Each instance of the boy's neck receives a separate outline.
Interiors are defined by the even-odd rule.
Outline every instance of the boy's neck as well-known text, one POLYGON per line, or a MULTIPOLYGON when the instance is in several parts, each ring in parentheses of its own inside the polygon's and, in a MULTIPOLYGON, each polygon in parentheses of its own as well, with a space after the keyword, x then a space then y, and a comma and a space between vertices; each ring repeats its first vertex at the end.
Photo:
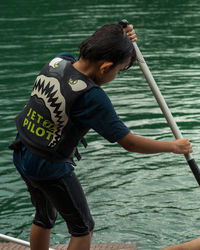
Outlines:
POLYGON ((97 64, 93 63, 90 62, 90 61, 82 59, 81 57, 80 59, 73 64, 73 67, 80 72, 88 77, 90 77, 92 80, 95 75, 96 75, 96 70, 97 72, 98 68, 97 64))

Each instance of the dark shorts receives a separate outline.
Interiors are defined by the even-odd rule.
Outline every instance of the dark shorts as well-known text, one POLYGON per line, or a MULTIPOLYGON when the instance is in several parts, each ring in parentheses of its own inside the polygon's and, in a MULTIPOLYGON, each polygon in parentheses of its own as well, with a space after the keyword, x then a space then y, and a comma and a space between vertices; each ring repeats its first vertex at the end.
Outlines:
POLYGON ((94 226, 94 222, 90 213, 86 199, 83 190, 73 170, 60 178, 55 180, 35 181, 28 179, 23 177, 28 187, 28 191, 30 192, 32 204, 36 207, 36 212, 35 217, 33 222, 34 224, 44 228, 52 228, 56 220, 58 211, 65 221, 66 221, 68 228, 70 234, 75 237, 87 235, 93 230, 94 226))

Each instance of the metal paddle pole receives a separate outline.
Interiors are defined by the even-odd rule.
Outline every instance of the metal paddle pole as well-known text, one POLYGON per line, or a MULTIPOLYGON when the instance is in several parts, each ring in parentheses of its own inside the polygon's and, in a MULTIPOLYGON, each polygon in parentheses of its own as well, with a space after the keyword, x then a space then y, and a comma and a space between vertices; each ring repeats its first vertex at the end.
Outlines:
MULTIPOLYGON (((25 246, 30 247, 30 243, 26 241, 16 238, 2 234, 0 234, 0 239, 1 239, 11 242, 21 245, 25 246)), ((49 248, 49 250, 54 250, 56 249, 49 248)))
MULTIPOLYGON (((161 93, 155 81, 153 76, 150 71, 148 66, 145 61, 142 54, 139 49, 136 42, 132 42, 135 49, 138 63, 150 87, 152 92, 158 103, 170 127, 176 139, 180 139, 183 138, 183 137, 171 113, 166 103, 164 98, 161 93)), ((200 171, 193 157, 192 158, 192 154, 189 153, 184 155, 195 177, 198 184, 200 185, 200 171)), ((123 27, 124 28, 128 26, 128 21, 124 19, 125 20, 120 21, 120 23, 123 27)))

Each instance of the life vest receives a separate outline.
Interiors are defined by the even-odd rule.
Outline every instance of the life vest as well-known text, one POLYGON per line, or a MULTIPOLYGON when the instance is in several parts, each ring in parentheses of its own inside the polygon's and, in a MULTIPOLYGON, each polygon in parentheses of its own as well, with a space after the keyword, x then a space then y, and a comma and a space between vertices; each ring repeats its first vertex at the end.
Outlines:
POLYGON ((73 58, 56 57, 47 64, 46 64, 37 77, 31 94, 30 100, 20 114, 15 119, 17 129, 19 133, 20 139, 25 146, 32 152, 49 160, 61 162, 71 162, 75 152, 77 153, 76 149, 79 142, 89 130, 89 129, 82 126, 76 122, 72 121, 70 113, 73 105, 82 94, 94 87, 99 87, 90 79, 78 71, 72 66, 73 58))

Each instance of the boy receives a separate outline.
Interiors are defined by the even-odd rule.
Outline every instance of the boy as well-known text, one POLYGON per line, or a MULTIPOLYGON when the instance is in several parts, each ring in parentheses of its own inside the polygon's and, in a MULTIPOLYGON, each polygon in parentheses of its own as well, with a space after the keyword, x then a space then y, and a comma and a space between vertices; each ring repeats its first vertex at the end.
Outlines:
POLYGON ((134 135, 122 122, 117 115, 108 97, 100 86, 113 80, 119 72, 128 69, 136 59, 135 53, 132 42, 136 40, 136 35, 131 24, 124 31, 120 24, 109 24, 100 28, 91 36, 80 44, 80 55, 77 62, 71 55, 63 54, 50 61, 42 70, 36 79, 28 104, 16 118, 16 124, 18 132, 17 140, 11 146, 14 150, 14 162, 18 170, 27 184, 36 213, 32 226, 30 240, 31 250, 47 250, 49 246, 50 231, 56 220, 57 212, 59 212, 67 224, 71 239, 67 250, 89 250, 94 226, 94 222, 90 213, 85 196, 74 172, 74 156, 80 159, 77 147, 79 141, 86 145, 83 136, 92 128, 110 142, 118 142, 122 147, 131 152, 150 153, 170 152, 184 154, 192 151, 190 143, 186 138, 173 141, 158 141, 134 135))

